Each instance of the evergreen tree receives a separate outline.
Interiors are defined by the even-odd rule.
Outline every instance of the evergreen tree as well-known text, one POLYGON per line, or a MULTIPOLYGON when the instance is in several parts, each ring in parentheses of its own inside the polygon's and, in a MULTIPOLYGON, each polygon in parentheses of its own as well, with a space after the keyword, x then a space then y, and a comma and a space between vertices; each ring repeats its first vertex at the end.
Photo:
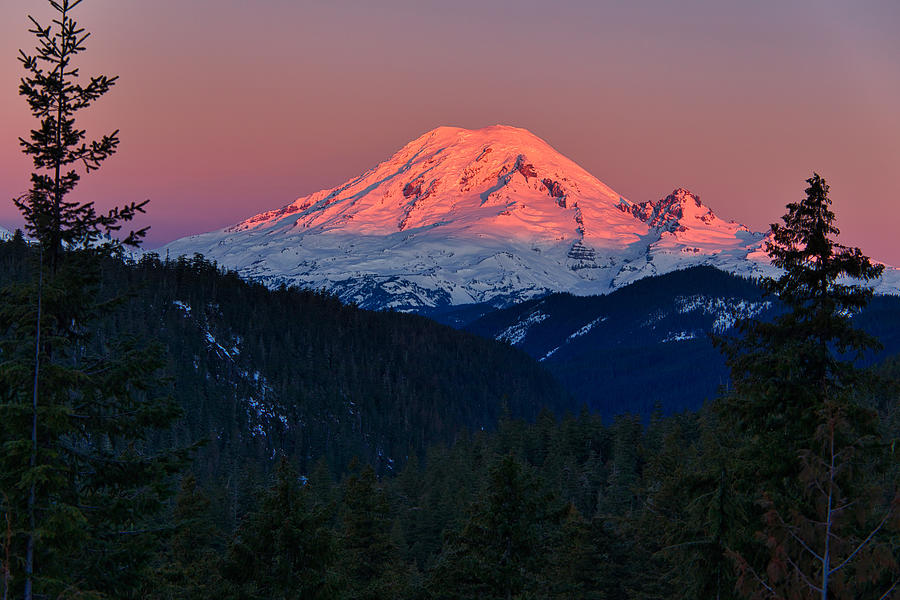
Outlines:
POLYGON ((392 533, 393 526, 387 494, 376 479, 374 469, 367 465, 358 473, 353 474, 344 481, 340 532, 341 571, 346 580, 348 598, 363 600, 383 600, 408 597, 412 594, 410 587, 414 574, 414 569, 401 561, 401 552, 392 533))
POLYGON ((232 584, 233 597, 241 599, 286 600, 296 598, 327 599, 337 597, 338 583, 335 568, 335 540, 327 521, 329 516, 324 507, 314 503, 309 490, 301 485, 299 476, 287 460, 282 458, 277 471, 274 484, 264 495, 258 509, 245 518, 229 548, 224 567, 225 576, 232 584))
POLYGON ((490 470, 487 486, 481 497, 471 508, 468 519, 460 532, 450 536, 432 572, 430 591, 434 598, 473 598, 505 600, 532 597, 539 590, 548 548, 548 535, 562 516, 563 510, 555 510, 556 501, 542 490, 538 483, 511 454, 499 459, 490 470))
POLYGON ((624 592, 627 579, 619 550, 621 545, 603 519, 597 517, 587 522, 571 503, 567 508, 560 527, 552 529, 548 543, 548 557, 539 588, 539 598, 601 600, 626 597, 624 592))
POLYGON ((860 436, 860 424, 849 419, 840 404, 829 402, 820 415, 821 423, 812 448, 800 452, 801 476, 804 503, 791 506, 765 497, 762 504, 765 510, 765 525, 759 535, 765 542, 769 555, 765 571, 757 571, 743 556, 735 555, 740 573, 739 587, 750 598, 823 599, 900 598, 900 554, 896 546, 896 537, 900 532, 900 491, 893 482, 893 499, 872 478, 879 465, 873 459, 872 436, 860 436))
POLYGON ((194 475, 186 475, 182 480, 179 492, 175 499, 173 514, 174 532, 162 557, 163 563, 156 580, 151 583, 146 595, 150 598, 161 600, 201 600, 219 595, 223 587, 220 577, 220 558, 225 548, 224 536, 215 524, 210 500, 198 487, 194 475))
MULTIPOLYGON (((86 131, 76 127, 75 114, 90 107, 110 90, 118 78, 105 75, 92 76, 83 84, 79 68, 73 64, 76 56, 85 50, 84 45, 90 34, 78 25, 70 13, 84 0, 50 0, 50 4, 58 15, 50 26, 44 27, 29 15, 38 44, 35 55, 20 52, 20 60, 27 74, 21 81, 20 94, 26 98, 34 117, 40 120, 40 128, 31 131, 29 139, 19 138, 24 153, 32 157, 36 171, 31 175, 32 187, 30 193, 13 200, 24 216, 27 232, 40 242, 46 254, 46 263, 53 272, 58 268, 60 256, 65 248, 90 246, 103 236, 107 236, 121 229, 122 222, 129 221, 145 209, 147 201, 112 209, 105 214, 98 213, 93 203, 82 203, 66 198, 82 178, 75 167, 81 166, 88 173, 99 168, 103 162, 116 152, 119 142, 117 131, 86 142, 86 131)), ((129 234, 122 243, 135 246, 145 236, 146 228, 129 234)), ((121 247, 116 241, 110 241, 111 248, 121 247)))
POLYGON ((138 594, 158 537, 166 531, 151 521, 170 492, 167 477, 180 466, 183 452, 150 453, 145 442, 150 430, 168 426, 179 413, 157 378, 164 361, 158 349, 127 338, 112 339, 95 336, 97 323, 113 314, 117 303, 99 292, 99 259, 121 252, 122 244, 138 244, 144 231, 132 232, 123 242, 101 241, 144 210, 145 201, 99 214, 92 203, 77 203, 67 198, 80 179, 78 168, 90 173, 115 152, 119 140, 115 133, 87 143, 85 131, 75 127, 75 115, 109 91, 116 78, 97 76, 84 83, 74 62, 89 36, 72 18, 71 12, 82 0, 49 2, 57 17, 45 28, 32 18, 38 43, 35 54, 20 53, 26 73, 19 88, 40 124, 21 145, 34 164, 31 192, 15 200, 24 217, 27 231, 38 241, 40 260, 33 279, 5 288, 0 295, 0 491, 6 498, 14 534, 8 563, 12 590, 29 600, 36 596, 97 597, 130 598, 138 594))
POLYGON ((642 427, 638 416, 622 415, 617 417, 613 426, 613 442, 612 465, 608 480, 608 485, 598 507, 600 514, 626 514, 638 508, 636 494, 639 486, 642 457, 641 444, 642 427))
POLYGON ((819 411, 829 399, 849 398, 851 392, 863 392, 871 387, 872 378, 853 361, 879 346, 877 339, 854 327, 851 316, 867 305, 873 291, 848 280, 868 281, 879 277, 884 266, 874 264, 856 248, 847 248, 833 240, 838 233, 825 180, 815 173, 807 182, 806 199, 790 204, 781 224, 772 224, 772 240, 765 244, 775 266, 784 271, 780 278, 763 280, 764 288, 786 306, 786 311, 772 322, 750 321, 741 326, 743 337, 730 343, 721 342, 731 370, 733 388, 720 403, 721 414, 740 431, 760 439, 756 446, 773 470, 764 474, 772 480, 797 472, 796 452, 798 448, 808 447, 817 428, 819 411))
MULTIPOLYGON (((781 224, 773 224, 767 251, 783 275, 764 281, 765 288, 785 305, 787 311, 772 322, 751 321, 741 328, 745 338, 724 345, 732 375, 733 389, 718 404, 719 413, 732 432, 744 436, 737 452, 736 473, 748 497, 761 501, 767 524, 759 537, 761 544, 732 549, 749 592, 765 596, 840 598, 849 587, 828 578, 838 573, 828 557, 837 558, 842 544, 847 548, 846 560, 862 557, 853 550, 854 539, 873 549, 866 535, 882 532, 883 525, 869 529, 870 520, 889 522, 891 489, 872 495, 868 482, 883 459, 875 415, 861 405, 858 399, 877 392, 879 382, 870 373, 857 367, 854 361, 878 346, 878 341, 855 327, 851 317, 868 303, 873 291, 851 280, 866 282, 879 276, 883 267, 874 264, 857 249, 838 244, 834 238, 839 234, 825 181, 814 173, 802 201, 790 204, 781 224), (805 579, 803 592, 780 587, 785 577, 805 579), (845 514, 852 505, 858 516, 852 523, 830 510, 837 505, 845 514)), ((748 533, 758 528, 751 518, 748 533)))
POLYGON ((725 553, 734 541, 747 533, 746 527, 742 527, 746 499, 736 491, 734 470, 731 466, 729 439, 709 410, 704 408, 699 415, 683 415, 669 418, 659 451, 650 456, 643 486, 646 491, 645 507, 635 520, 638 542, 644 550, 653 554, 658 566, 645 575, 642 580, 655 579, 654 585, 665 590, 664 597, 680 592, 684 598, 715 598, 723 600, 736 597, 734 565, 725 553))

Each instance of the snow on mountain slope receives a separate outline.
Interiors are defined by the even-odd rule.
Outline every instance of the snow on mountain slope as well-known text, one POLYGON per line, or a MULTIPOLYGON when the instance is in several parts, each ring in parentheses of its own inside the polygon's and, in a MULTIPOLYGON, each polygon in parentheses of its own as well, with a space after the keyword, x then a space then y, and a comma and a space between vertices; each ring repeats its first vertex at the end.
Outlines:
POLYGON ((772 273, 761 250, 764 234, 750 232, 745 226, 719 219, 692 194, 682 188, 658 202, 631 203, 534 135, 523 129, 498 125, 478 130, 442 127, 424 134, 363 175, 334 189, 320 191, 222 230, 180 239, 162 249, 174 255, 199 253, 247 277, 274 286, 284 283, 331 290, 344 300, 369 308, 415 308, 487 302, 502 306, 554 291, 566 291, 579 295, 602 294, 640 278, 698 264, 709 264, 737 274, 772 273))

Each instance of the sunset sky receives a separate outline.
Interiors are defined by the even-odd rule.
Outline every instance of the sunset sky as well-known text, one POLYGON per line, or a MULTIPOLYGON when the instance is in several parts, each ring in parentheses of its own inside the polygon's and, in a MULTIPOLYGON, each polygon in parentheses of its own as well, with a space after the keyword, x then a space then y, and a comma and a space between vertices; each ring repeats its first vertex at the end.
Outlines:
MULTIPOLYGON (((119 74, 121 83, 79 122, 95 135, 118 128, 122 139, 121 151, 79 188, 78 197, 105 206, 150 197, 151 248, 187 234, 216 229, 360 174, 424 132, 442 124, 474 128, 500 123, 528 128, 631 201, 657 200, 681 185, 696 193, 719 215, 762 231, 783 214, 785 203, 803 198, 804 180, 817 170, 829 181, 844 241, 887 263, 900 265, 900 35, 900 3, 895 0, 620 1, 362 0, 84 0, 75 17, 93 34, 81 63, 85 74, 119 74)), ((16 89, 21 72, 16 51, 33 47, 26 14, 49 22, 49 5, 41 0, 3 0, 0 10, 0 198, 0 223, 10 229, 21 224, 11 198, 27 190, 30 165, 16 143, 34 124, 16 89)))

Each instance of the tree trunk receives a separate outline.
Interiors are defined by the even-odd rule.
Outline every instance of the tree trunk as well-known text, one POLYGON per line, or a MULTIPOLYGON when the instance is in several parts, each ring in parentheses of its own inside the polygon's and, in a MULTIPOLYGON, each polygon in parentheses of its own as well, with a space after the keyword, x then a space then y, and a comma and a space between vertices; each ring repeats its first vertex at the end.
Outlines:
MULTIPOLYGON (((31 436, 32 444, 30 460, 30 469, 35 470, 37 461, 37 452, 38 394, 41 328, 42 306, 43 263, 41 259, 39 279, 35 349, 35 361, 32 406, 32 419, 31 436)), ((28 506, 29 527, 26 545, 25 584, 24 600, 33 600, 33 587, 34 554, 36 521, 35 515, 36 493, 35 484, 32 480, 29 491, 28 506)))

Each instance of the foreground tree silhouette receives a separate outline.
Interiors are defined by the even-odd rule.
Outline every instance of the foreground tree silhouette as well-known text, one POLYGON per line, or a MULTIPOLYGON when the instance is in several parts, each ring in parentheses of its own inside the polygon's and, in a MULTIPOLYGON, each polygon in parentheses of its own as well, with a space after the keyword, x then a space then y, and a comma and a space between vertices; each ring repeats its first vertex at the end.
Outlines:
POLYGON ((790 204, 781 224, 772 224, 772 240, 765 245, 774 265, 784 270, 781 276, 763 283, 786 307, 785 313, 770 323, 751 321, 742 327, 744 338, 724 344, 734 387, 719 403, 719 414, 732 431, 744 435, 737 457, 738 475, 748 499, 757 501, 765 521, 756 546, 749 544, 734 550, 743 591, 752 597, 809 598, 867 597, 896 570, 896 561, 879 541, 891 519, 894 490, 878 486, 874 476, 885 461, 874 412, 860 404, 860 399, 879 392, 880 381, 856 365, 856 360, 879 347, 877 340, 853 326, 852 316, 866 305, 874 292, 852 281, 866 282, 879 277, 883 267, 873 263, 857 249, 839 245, 826 182, 814 173, 803 201, 790 204))
POLYGON ((761 434, 773 444, 763 450, 782 459, 773 467, 780 468, 795 464, 795 442, 807 443, 814 434, 818 417, 816 411, 829 397, 870 384, 872 380, 865 371, 856 367, 854 361, 868 351, 880 348, 878 340, 853 326, 852 315, 867 306, 873 291, 849 280, 866 282, 879 277, 884 266, 874 264, 856 248, 847 248, 833 240, 838 234, 825 180, 816 174, 808 180, 807 196, 802 202, 789 204, 783 223, 771 225, 772 240, 766 242, 766 249, 776 267, 784 269, 780 278, 763 280, 764 288, 786 306, 786 312, 772 322, 752 321, 741 326, 744 337, 725 347, 733 383, 733 392, 725 400, 731 416, 735 416, 751 435, 761 434))
POLYGON ((149 522, 168 493, 165 476, 177 468, 183 453, 149 455, 143 442, 151 429, 168 425, 178 414, 170 398, 159 394, 158 372, 165 361, 158 350, 130 340, 95 339, 95 325, 115 309, 116 300, 100 295, 100 262, 141 241, 145 230, 129 233, 121 243, 109 238, 142 211, 147 201, 98 213, 93 204, 71 200, 69 195, 80 180, 79 170, 91 173, 116 151, 119 141, 115 132, 90 142, 75 123, 75 115, 108 92, 117 79, 103 75, 83 80, 74 62, 89 36, 70 15, 82 0, 49 1, 56 16, 47 28, 30 16, 38 45, 34 54, 19 53, 26 74, 19 88, 40 125, 19 143, 34 162, 31 191, 14 201, 24 217, 26 231, 37 241, 39 261, 34 279, 3 289, 0 306, 0 490, 7 499, 5 511, 14 531, 8 564, 11 593, 25 597, 132 597, 140 584, 138 575, 160 529, 149 522))

